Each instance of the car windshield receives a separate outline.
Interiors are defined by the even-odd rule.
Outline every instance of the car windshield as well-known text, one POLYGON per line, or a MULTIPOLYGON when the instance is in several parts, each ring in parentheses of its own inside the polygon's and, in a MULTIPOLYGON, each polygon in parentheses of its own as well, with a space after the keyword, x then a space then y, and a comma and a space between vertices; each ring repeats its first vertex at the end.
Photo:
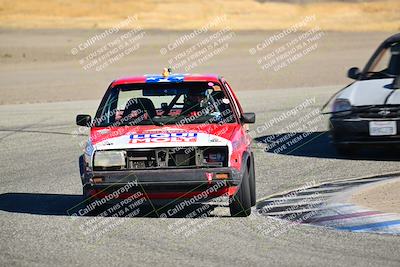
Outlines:
POLYGON ((392 78, 400 75, 400 42, 396 42, 398 43, 394 43, 387 47, 382 49, 371 61, 367 68, 364 72, 363 79, 371 79, 392 78))
POLYGON ((236 119, 232 111, 231 102, 224 90, 219 84, 212 82, 194 82, 162 83, 151 83, 120 85, 110 90, 103 101, 96 115, 95 121, 95 125, 101 127, 111 126, 156 125, 160 126, 169 124, 184 125, 182 124, 215 123, 234 123, 236 119))

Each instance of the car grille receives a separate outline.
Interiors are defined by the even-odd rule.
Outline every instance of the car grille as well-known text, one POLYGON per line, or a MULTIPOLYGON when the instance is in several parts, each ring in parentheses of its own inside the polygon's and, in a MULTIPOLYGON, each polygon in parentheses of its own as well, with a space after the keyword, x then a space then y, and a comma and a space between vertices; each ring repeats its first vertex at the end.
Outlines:
POLYGON ((357 112, 358 111, 354 112, 361 118, 400 118, 400 109, 399 105, 394 107, 376 107, 361 111, 357 112))
POLYGON ((217 167, 228 167, 228 147, 175 147, 173 148, 153 148, 133 149, 127 150, 126 164, 124 167, 114 168, 116 167, 108 168, 104 168, 94 167, 94 170, 141 170, 146 169, 169 168, 189 168, 206 167, 210 168, 217 167))

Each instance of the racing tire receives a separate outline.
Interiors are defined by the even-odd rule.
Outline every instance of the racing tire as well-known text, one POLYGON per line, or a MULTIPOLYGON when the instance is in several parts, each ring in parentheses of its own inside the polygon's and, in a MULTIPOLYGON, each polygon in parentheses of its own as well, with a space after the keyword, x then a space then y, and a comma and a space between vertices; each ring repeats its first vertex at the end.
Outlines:
POLYGON ((84 154, 83 156, 82 154, 79 158, 79 164, 80 176, 83 177, 85 170, 85 169, 84 154))
POLYGON ((230 213, 232 217, 246 217, 250 215, 251 213, 251 201, 249 179, 249 171, 250 170, 246 169, 243 174, 239 189, 234 196, 233 196, 229 199, 229 203, 230 213))
POLYGON ((250 170, 249 177, 250 194, 251 200, 251 205, 252 207, 256 205, 256 189, 255 172, 255 167, 253 154, 252 153, 251 160, 250 170))
POLYGON ((91 198, 91 197, 88 192, 88 190, 86 186, 84 186, 82 187, 83 195, 84 200, 87 200, 91 198))
MULTIPOLYGON (((88 190, 86 186, 83 186, 83 200, 81 203, 81 208, 85 209, 86 208, 89 206, 91 206, 95 201, 92 197, 88 192, 88 190)), ((102 212, 107 209, 107 207, 106 205, 102 205, 104 206, 95 207, 84 215, 85 216, 96 216, 100 214, 102 212)))

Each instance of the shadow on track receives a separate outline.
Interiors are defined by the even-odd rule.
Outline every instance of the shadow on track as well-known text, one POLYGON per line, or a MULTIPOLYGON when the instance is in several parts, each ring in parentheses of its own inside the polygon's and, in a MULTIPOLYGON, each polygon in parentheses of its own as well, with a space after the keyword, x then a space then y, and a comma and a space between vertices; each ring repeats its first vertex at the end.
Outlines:
MULTIPOLYGON (((75 213, 80 209, 87 207, 84 203, 84 198, 80 195, 56 194, 26 193, 6 193, 4 194, 0 194, 0 210, 15 213, 23 213, 39 215, 70 216, 75 213)), ((198 216, 194 216, 189 218, 202 218, 201 214, 209 213, 216 207, 215 205, 199 204, 198 204, 187 207, 168 218, 184 218, 199 208, 202 212, 198 216)), ((167 212, 169 209, 174 208, 174 205, 163 207, 155 207, 157 212, 154 212, 154 208, 150 205, 139 205, 139 213, 133 217, 159 218, 160 214, 167 212)), ((112 206, 111 204, 84 215, 92 217, 98 215, 112 206)), ((108 217, 115 215, 115 213, 110 213, 108 217)), ((116 216, 119 217, 127 217, 125 216, 116 216)), ((207 217, 213 217, 212 215, 207 217)))
POLYGON ((266 147, 266 152, 275 154, 297 156, 323 158, 341 159, 360 160, 389 161, 400 161, 400 155, 393 149, 389 150, 388 147, 368 146, 364 146, 356 153, 349 155, 344 155, 338 154, 336 150, 330 141, 329 132, 300 132, 298 133, 287 133, 272 135, 268 135, 255 138, 254 141, 262 144, 266 147), (296 142, 293 140, 299 140, 296 142))

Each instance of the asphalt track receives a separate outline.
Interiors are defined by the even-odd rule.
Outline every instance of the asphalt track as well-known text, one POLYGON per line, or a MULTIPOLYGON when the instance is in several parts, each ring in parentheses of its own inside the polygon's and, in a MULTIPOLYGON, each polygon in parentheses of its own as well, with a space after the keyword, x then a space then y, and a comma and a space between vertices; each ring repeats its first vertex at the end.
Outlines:
MULTIPOLYGON (((214 217, 193 219, 164 219, 148 217, 126 218, 110 218, 116 227, 95 240, 84 235, 80 226, 90 221, 92 217, 80 217, 75 219, 65 215, 67 210, 81 200, 81 189, 77 163, 81 150, 78 143, 86 138, 72 133, 76 130, 74 123, 76 113, 93 113, 99 101, 77 101, 57 103, 10 105, 0 106, 0 184, 0 224, 1 228, 0 255, 1 265, 40 266, 103 265, 188 265, 233 265, 264 266, 268 265, 315 266, 400 266, 400 240, 398 236, 343 232, 306 225, 289 225, 270 217, 254 216, 247 218, 230 218, 226 208, 219 208, 213 211, 214 217), (178 234, 173 233, 177 225, 199 230, 188 234, 186 230, 178 234)), ((260 142, 276 133, 283 134, 296 130, 284 128, 301 119, 303 115, 296 114, 269 128, 256 133, 254 145, 257 177, 257 197, 260 199, 274 193, 300 187, 308 183, 317 183, 355 177, 398 171, 398 158, 378 149, 365 151, 353 159, 338 156, 334 151, 325 132, 327 128, 326 118, 320 119, 303 132, 311 132, 307 137, 284 149, 264 151, 267 144, 260 142)), ((248 91, 238 94, 245 110, 257 112, 257 123, 252 130, 280 116, 308 99, 314 99, 301 114, 308 114, 319 107, 339 87, 316 87, 262 91, 248 91)))

